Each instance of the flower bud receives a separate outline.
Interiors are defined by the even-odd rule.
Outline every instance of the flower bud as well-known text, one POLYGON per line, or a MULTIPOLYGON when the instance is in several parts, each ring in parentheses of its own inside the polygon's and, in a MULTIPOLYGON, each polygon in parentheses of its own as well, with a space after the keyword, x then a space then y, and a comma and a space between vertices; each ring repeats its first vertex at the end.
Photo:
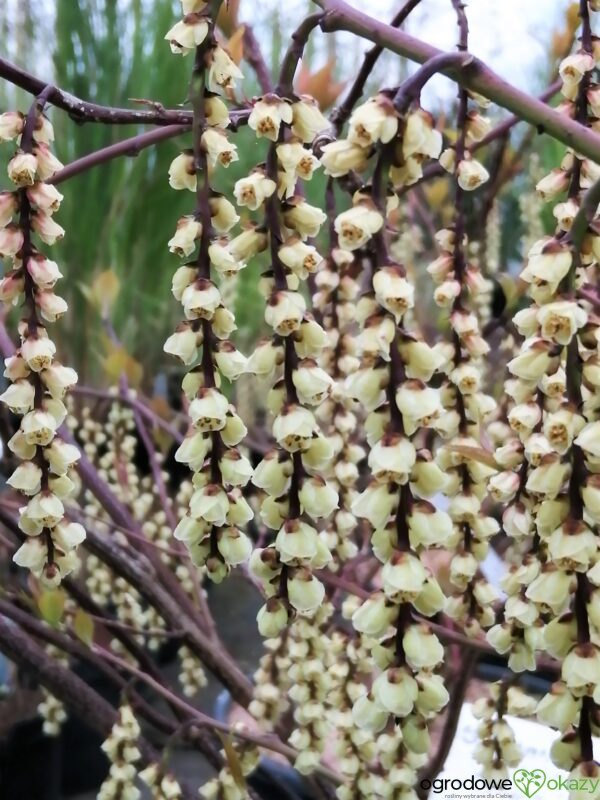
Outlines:
POLYGON ((219 552, 227 565, 232 566, 238 565, 247 561, 252 551, 252 543, 248 537, 235 527, 220 528, 218 534, 217 547, 219 552))
POLYGON ((190 404, 188 412, 195 428, 201 431, 210 431, 219 430, 224 427, 229 404, 226 397, 220 393, 217 389, 211 388, 204 388, 199 391, 198 395, 190 404))
POLYGON ((267 305, 265 313, 265 321, 278 333, 284 336, 299 329, 306 309, 306 305, 303 296, 296 292, 284 291, 277 291, 272 294, 267 305))
POLYGON ((308 569, 301 568, 295 571, 292 577, 288 578, 288 596, 291 604, 298 612, 308 612, 313 611, 319 607, 323 601, 325 593, 325 589, 323 585, 317 578, 312 575, 308 569))
POLYGON ((302 238, 309 238, 317 236, 321 226, 327 220, 327 215, 320 209, 315 206, 309 205, 302 197, 296 196, 290 199, 287 203, 283 215, 284 222, 286 226, 292 229, 302 238))
POLYGON ((373 686, 373 693, 375 700, 379 706, 395 716, 402 718, 411 713, 418 694, 418 685, 406 668, 393 668, 387 670, 375 679, 373 686))
POLYGON ((19 150, 10 160, 8 164, 8 177, 18 188, 30 186, 34 185, 38 164, 36 156, 32 153, 26 153, 19 150))
POLYGON ((292 132, 301 139, 304 143, 311 143, 317 134, 329 128, 330 124, 320 111, 317 101, 306 95, 302 95, 298 101, 292 104, 292 112, 293 116, 292 125, 292 132))
POLYGON ((187 189, 190 191, 196 191, 196 176, 193 153, 189 151, 184 151, 172 161, 168 171, 169 179, 169 185, 174 189, 178 190, 187 189))
POLYGON ((229 141, 225 132, 218 128, 207 127, 202 134, 201 139, 201 143, 204 150, 206 152, 208 164, 213 167, 218 163, 224 167, 228 167, 232 163, 239 160, 236 145, 229 141))
POLYGON ((348 139, 363 148, 368 148, 378 142, 386 144, 396 135, 398 128, 398 115, 390 99, 381 94, 371 98, 364 103, 356 107, 352 113, 349 122, 348 139))
POLYGON ((332 177, 340 177, 353 170, 361 172, 365 169, 367 161, 367 153, 362 147, 346 139, 341 139, 327 144, 322 147, 321 152, 320 162, 324 169, 325 174, 332 177))
POLYGON ((181 257, 189 256, 194 251, 196 241, 200 238, 202 231, 202 224, 191 216, 183 216, 178 220, 175 235, 168 241, 169 251, 181 257))
POLYGON ((362 246, 376 233, 382 228, 384 220, 382 216, 372 203, 362 202, 337 216, 334 224, 335 230, 338 235, 339 245, 345 249, 352 251, 362 246))
POLYGON ((434 122, 431 114, 420 108, 407 116, 403 135, 402 148, 402 154, 405 159, 414 156, 418 158, 436 158, 440 155, 442 144, 442 133, 434 128, 434 122))
POLYGON ((258 629, 261 635, 267 638, 273 638, 278 636, 288 624, 289 618, 288 612, 284 604, 277 598, 273 597, 268 599, 265 605, 260 608, 257 617, 258 629))
POLYGON ((354 723, 358 728, 370 731, 374 733, 382 730, 386 727, 388 720, 388 714, 387 710, 382 710, 379 704, 374 701, 369 695, 365 694, 358 698, 352 708, 352 718, 354 723))

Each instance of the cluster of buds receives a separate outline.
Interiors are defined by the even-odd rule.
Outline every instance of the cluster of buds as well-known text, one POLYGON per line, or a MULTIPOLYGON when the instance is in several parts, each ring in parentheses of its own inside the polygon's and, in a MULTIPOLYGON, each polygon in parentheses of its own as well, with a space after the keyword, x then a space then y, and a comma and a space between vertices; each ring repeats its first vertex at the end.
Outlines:
MULTIPOLYGON (((42 687, 43 699, 38 705, 37 712, 43 721, 42 726, 42 730, 45 735, 51 737, 55 737, 59 735, 62 727, 67 719, 67 712, 63 702, 50 693, 45 687, 42 687)), ((69 660, 67 654, 52 645, 48 645, 45 649, 47 654, 52 657, 54 661, 67 667, 69 660)))
POLYGON ((290 627, 288 650, 291 661, 289 676, 292 682, 288 695, 295 704, 293 715, 295 725, 288 742, 299 751, 294 766, 301 774, 311 774, 318 765, 332 728, 326 712, 326 702, 331 683, 329 669, 331 663, 330 638, 327 634, 327 624, 333 612, 333 607, 328 603, 324 603, 311 618, 298 617, 290 627))
POLYGON ((290 706, 287 695, 290 684, 288 672, 291 664, 288 648, 289 627, 282 632, 281 636, 265 640, 263 644, 266 651, 260 658, 259 665, 253 676, 254 689, 252 699, 248 707, 248 711, 260 724, 263 729, 273 730, 277 722, 290 706))
POLYGON ((509 776, 509 769, 517 767, 523 755, 516 742, 514 732, 505 718, 505 714, 518 717, 532 717, 535 713, 537 702, 516 686, 509 686, 505 681, 489 685, 490 696, 478 699, 473 706, 473 715, 481 721, 477 729, 477 734, 480 741, 474 755, 476 761, 482 766, 484 777, 491 779, 503 779, 509 776))
POLYGON ((360 438, 361 408, 344 390, 344 382, 360 365, 355 333, 355 303, 360 291, 358 279, 359 265, 353 253, 336 246, 337 234, 332 230, 331 252, 321 265, 315 278, 316 292, 313 297, 313 305, 318 311, 327 336, 327 342, 318 364, 333 380, 330 394, 317 409, 317 418, 333 447, 334 453, 329 468, 323 475, 338 493, 338 506, 325 528, 326 543, 334 557, 328 567, 336 571, 343 562, 353 558, 357 553, 356 533, 357 521, 350 508, 355 497, 355 488, 359 475, 358 465, 366 456, 360 438))
POLYGON ((151 791, 152 800, 182 800, 183 796, 181 788, 175 776, 164 768, 162 764, 156 763, 151 763, 143 770, 139 772, 139 777, 143 782, 151 791))
POLYGON ((137 744, 140 734, 140 727, 129 704, 123 704, 119 709, 118 720, 113 726, 109 735, 102 745, 102 749, 108 758, 110 763, 109 773, 100 788, 97 796, 98 800, 137 800, 142 796, 140 791, 134 784, 137 774, 136 764, 141 759, 141 754, 137 744))
MULTIPOLYGON (((496 459, 506 469, 495 481, 502 491, 504 529, 512 540, 514 563, 504 582, 507 592, 503 622, 488 632, 488 638, 500 653, 509 653, 513 669, 535 669, 535 650, 541 650, 562 662, 560 679, 538 705, 538 717, 562 733, 551 749, 551 758, 559 768, 571 771, 571 778, 599 776, 600 766, 594 761, 591 734, 598 729, 600 650, 597 643, 600 626, 600 573, 598 569, 598 489, 600 425, 597 415, 600 382, 597 378, 599 323, 581 288, 597 281, 599 242, 594 222, 579 234, 573 224, 582 202, 582 193, 598 176, 598 166, 570 151, 559 168, 537 184, 542 198, 555 200, 556 233, 533 244, 521 278, 527 285, 532 304, 517 313, 513 322, 524 339, 520 351, 507 365, 511 374, 505 389, 514 401, 507 418, 514 435, 496 452, 496 459), (558 194, 567 189, 567 198, 560 202, 558 194)), ((580 51, 561 62, 565 112, 590 125, 596 119, 595 94, 600 91, 592 75, 599 54, 589 27, 589 15, 584 12, 580 51)))
POLYGON ((232 240, 227 236, 239 218, 232 203, 211 188, 208 171, 218 165, 226 167, 237 159, 236 147, 228 140, 226 129, 230 121, 226 105, 218 95, 227 92, 242 74, 226 51, 216 44, 213 22, 204 3, 183 3, 186 17, 166 34, 173 51, 184 53, 195 48, 196 56, 191 88, 197 132, 193 150, 180 153, 169 168, 169 183, 174 189, 194 191, 196 195, 196 212, 180 219, 169 249, 183 258, 195 256, 176 271, 172 285, 174 297, 182 304, 185 318, 165 344, 165 351, 176 356, 191 369, 184 377, 182 388, 187 399, 191 428, 176 453, 176 459, 192 469, 194 490, 187 511, 175 530, 175 538, 185 543, 195 565, 204 567, 209 579, 218 583, 226 577, 231 567, 246 561, 251 552, 251 541, 240 528, 254 516, 241 491, 253 472, 250 463, 237 448, 247 432, 242 420, 221 389, 222 379, 235 380, 246 370, 246 360, 228 338, 236 328, 233 314, 224 304, 218 280, 223 281, 240 270, 261 242, 261 234, 244 233, 232 240))
POLYGON ((73 495, 76 487, 70 473, 79 456, 79 450, 56 434, 68 414, 64 402, 66 391, 78 381, 76 372, 55 360, 56 346, 48 334, 46 324, 56 321, 67 309, 67 303, 53 291, 61 274, 57 264, 45 256, 34 243, 35 236, 50 246, 65 234, 53 218, 63 197, 55 187, 44 182, 62 167, 49 148, 54 136, 53 129, 36 100, 27 117, 15 111, 0 115, 0 141, 18 139, 18 150, 8 163, 8 175, 15 188, 0 193, 0 256, 12 259, 12 267, 0 281, 0 299, 9 306, 22 304, 23 314, 18 326, 20 342, 15 354, 6 360, 4 375, 10 383, 0 398, 11 411, 21 417, 19 429, 8 443, 9 449, 22 461, 7 481, 10 486, 24 495, 28 502, 20 510, 19 526, 26 538, 14 556, 16 564, 27 568, 47 585, 55 586, 78 565, 76 547, 86 538, 83 526, 65 520, 64 501, 73 495))
POLYGON ((364 136, 364 146, 375 144, 378 157, 371 190, 362 190, 351 211, 342 213, 334 220, 340 243, 351 251, 369 244, 369 257, 373 267, 371 286, 356 304, 355 315, 361 329, 357 342, 361 355, 360 366, 346 380, 345 390, 368 411, 365 427, 370 450, 368 460, 371 481, 352 503, 352 512, 371 523, 373 553, 382 563, 382 590, 364 601, 351 618, 380 672, 369 691, 363 686, 353 701, 352 716, 356 727, 373 733, 384 730, 392 716, 403 743, 399 746, 395 735, 393 754, 388 766, 395 768, 393 790, 399 796, 412 787, 429 745, 428 722, 443 709, 449 697, 437 670, 443 660, 443 647, 426 623, 414 620, 414 613, 428 617, 442 610, 445 599, 439 584, 422 559, 427 548, 443 546, 453 530, 451 518, 427 501, 445 486, 445 476, 424 444, 427 428, 435 431, 444 411, 439 391, 427 384, 444 361, 442 354, 422 341, 415 332, 411 311, 414 303, 414 286, 408 281, 406 268, 390 259, 384 232, 385 215, 394 207, 387 199, 389 180, 395 178, 389 163, 414 156, 419 162, 439 154, 441 138, 428 114, 420 109, 403 117, 380 95, 355 110, 350 120, 350 137, 364 136), (385 109, 387 125, 372 130, 368 144, 365 119, 374 108, 385 109), (364 228, 358 216, 368 214, 371 223, 364 228))
MULTIPOLYGON (((358 636, 351 637, 340 631, 334 631, 330 637, 329 649, 331 662, 328 670, 330 685, 326 707, 331 726, 337 733, 334 745, 334 750, 339 770, 346 781, 336 789, 337 800, 352 800, 357 797, 387 797, 392 792, 396 775, 401 773, 401 767, 396 774, 383 765, 392 749, 389 745, 391 739, 396 739, 396 746, 400 745, 401 735, 397 730, 374 738, 371 732, 357 727, 352 716, 352 707, 357 698, 361 696, 365 680, 372 673, 372 659, 358 636)), ((348 596, 342 606, 342 616, 349 620, 361 601, 353 596, 348 596)))
POLYGON ((184 696, 188 698, 192 698, 196 696, 200 690, 207 685, 207 677, 198 658, 192 652, 187 646, 183 645, 179 648, 178 658, 179 656, 180 669, 178 678, 182 688, 184 696))
POLYGON ((442 406, 437 431, 445 441, 436 454, 437 464, 447 477, 443 491, 448 501, 447 510, 452 522, 452 529, 445 546, 455 551, 450 564, 449 580, 455 590, 446 607, 446 613, 459 623, 467 634, 474 636, 495 622, 492 602, 497 599, 495 591, 479 571, 479 564, 487 555, 490 540, 499 530, 498 521, 484 512, 483 503, 486 493, 486 482, 497 470, 481 459, 482 428, 496 408, 494 399, 483 392, 484 357, 490 347, 481 336, 479 316, 467 307, 467 294, 474 294, 479 283, 486 284, 476 265, 465 265, 464 242, 455 242, 455 229, 444 229, 437 234, 438 241, 443 242, 444 252, 427 268, 436 280, 438 265, 442 260, 447 262, 447 277, 436 288, 436 301, 440 302, 440 289, 444 296, 443 305, 449 305, 452 342, 439 347, 445 358, 440 369, 445 374, 440 390, 442 406), (447 304, 445 285, 454 284, 447 304), (474 286, 469 282, 474 277, 474 286))
POLYGON ((268 600, 258 613, 258 628, 265 637, 277 637, 295 613, 312 614, 324 600, 324 586, 313 573, 329 564, 332 557, 324 536, 315 528, 316 521, 328 517, 338 505, 337 491, 322 475, 333 455, 332 444, 319 428, 314 409, 329 396, 334 380, 316 363, 326 343, 326 334, 308 310, 300 286, 323 260, 315 248, 306 239, 316 236, 327 215, 308 203, 296 186, 299 179, 309 180, 319 163, 309 146, 318 132, 329 126, 313 99, 306 97, 288 99, 271 94, 256 99, 248 122, 258 137, 269 139, 267 162, 236 183, 235 192, 239 204, 252 210, 264 207, 264 225, 271 253, 271 269, 262 276, 261 289, 266 298, 265 322, 273 330, 270 338, 261 341, 247 363, 249 371, 270 383, 268 406, 274 417, 273 430, 276 446, 266 454, 253 472, 253 484, 264 493, 259 514, 266 527, 279 531, 272 546, 254 551, 249 567, 263 587, 268 600))
POLYGON ((491 537, 499 531, 499 524, 483 510, 487 480, 495 471, 495 467, 483 462, 478 454, 481 448, 482 428, 497 407, 493 398, 484 393, 484 358, 490 349, 481 332, 481 322, 477 311, 489 294, 489 282, 483 277, 478 262, 469 259, 464 214, 465 193, 475 189, 488 178, 485 169, 471 157, 469 149, 487 133, 487 121, 477 112, 468 112, 468 93, 460 88, 456 145, 442 154, 441 163, 451 160, 454 179, 454 217, 452 225, 435 233, 440 255, 426 267, 435 284, 434 301, 441 308, 448 309, 451 339, 442 349, 443 361, 440 369, 444 376, 439 390, 443 408, 437 429, 444 442, 436 454, 437 463, 447 477, 444 489, 452 526, 446 547, 454 551, 449 567, 449 579, 453 592, 446 605, 446 613, 460 625, 467 635, 474 636, 495 622, 492 605, 497 593, 480 572, 479 565, 487 554, 491 537))
MULTIPOLYGON (((205 800, 245 800, 248 796, 247 788, 243 780, 254 770, 260 759, 259 749, 251 743, 241 738, 235 738, 231 746, 235 751, 236 759, 241 775, 234 776, 228 766, 224 766, 219 772, 217 776, 200 787, 199 796, 205 800)), ((245 732, 246 728, 242 723, 237 723, 232 727, 239 733, 245 732)), ((229 759, 223 751, 223 757, 229 759)))

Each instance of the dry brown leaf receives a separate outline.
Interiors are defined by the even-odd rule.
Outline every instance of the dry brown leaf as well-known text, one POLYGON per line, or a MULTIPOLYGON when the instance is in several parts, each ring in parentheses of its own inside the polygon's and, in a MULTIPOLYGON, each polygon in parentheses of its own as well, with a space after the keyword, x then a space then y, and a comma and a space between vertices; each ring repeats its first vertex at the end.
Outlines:
POLYGON ((554 32, 552 38, 552 53, 557 60, 565 57, 571 50, 575 36, 580 24, 579 11, 579 3, 571 3, 567 9, 565 15, 566 29, 554 32))
POLYGON ((89 646, 93 642, 94 634, 94 622, 91 616, 81 609, 78 608, 73 619, 73 630, 79 639, 89 646))
POLYGON ((63 616, 66 602, 66 593, 60 589, 46 589, 38 596, 37 601, 38 606, 41 616, 47 623, 53 627, 57 627, 63 616))
POLYGON ((231 37, 239 26, 238 19, 240 0, 228 0, 222 4, 217 19, 217 25, 227 37, 231 37))
POLYGON ((579 27, 580 23, 580 15, 579 17, 580 4, 577 2, 572 2, 568 7, 566 11, 566 21, 568 29, 570 30, 573 36, 579 27))
POLYGON ((217 732, 222 742, 228 764, 231 774, 239 788, 246 791, 247 785, 243 773, 237 752, 233 746, 233 742, 231 736, 218 730, 217 732))
POLYGON ((228 40, 227 48, 231 57, 238 66, 244 57, 244 34, 246 29, 244 25, 241 25, 228 40))
POLYGON ((336 82, 333 78, 333 73, 336 62, 335 58, 330 58, 322 68, 313 73, 310 72, 308 67, 303 61, 296 80, 296 89, 299 94, 306 94, 315 98, 322 110, 329 108, 341 94, 346 82, 336 82))
POLYGON ((143 366, 131 356, 122 346, 114 345, 110 342, 107 355, 102 360, 102 364, 108 379, 113 383, 118 383, 121 375, 125 375, 130 386, 136 388, 140 386, 143 376, 143 366))
POLYGON ((103 318, 108 318, 120 291, 120 280, 114 271, 110 269, 101 272, 96 276, 90 287, 80 283, 80 289, 88 301, 92 305, 99 311, 103 318))

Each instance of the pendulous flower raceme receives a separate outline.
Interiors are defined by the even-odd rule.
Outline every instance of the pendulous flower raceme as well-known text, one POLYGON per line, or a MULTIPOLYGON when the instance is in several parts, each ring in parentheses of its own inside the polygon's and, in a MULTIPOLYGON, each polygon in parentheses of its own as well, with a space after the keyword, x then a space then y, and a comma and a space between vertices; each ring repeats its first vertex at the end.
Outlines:
POLYGON ((62 196, 54 186, 44 182, 63 166, 49 149, 55 135, 51 123, 43 114, 44 99, 35 100, 27 116, 15 111, 2 114, 1 126, 5 140, 16 139, 18 148, 8 165, 8 175, 15 188, 0 194, 0 255, 12 259, 12 267, 0 281, 0 299, 9 307, 21 304, 23 314, 18 324, 19 346, 13 355, 6 359, 4 375, 10 382, 0 399, 20 420, 19 428, 7 444, 21 462, 6 482, 25 497, 26 503, 19 509, 19 525, 25 540, 13 557, 16 564, 27 568, 46 585, 55 586, 79 565, 75 548, 85 539, 85 530, 79 523, 67 521, 64 502, 74 494, 76 485, 70 472, 80 456, 78 448, 64 440, 57 432, 68 414, 64 401, 67 392, 77 381, 76 371, 56 361, 56 347, 49 335, 46 325, 59 319, 67 310, 67 303, 53 291, 61 274, 58 265, 39 250, 35 240, 51 246, 65 234, 52 216, 59 208, 62 196))
POLYGON ((100 788, 97 796, 99 800, 137 800, 142 796, 140 791, 134 784, 137 774, 137 763, 141 758, 138 742, 141 732, 139 724, 130 705, 124 703, 119 709, 118 719, 113 726, 108 737, 102 744, 102 748, 110 763, 109 773, 100 788))
MULTIPOLYGON (((411 156, 422 160, 439 155, 442 137, 434 130, 432 117, 421 109, 403 115, 379 96, 358 108, 350 118, 349 134, 360 147, 374 144, 377 157, 371 184, 355 195, 353 208, 337 216, 334 224, 340 240, 349 250, 364 248, 372 269, 370 285, 356 303, 356 318, 361 328, 357 343, 361 354, 360 366, 346 379, 345 391, 365 408, 370 482, 352 503, 352 513, 369 521, 372 527, 372 549, 382 565, 382 590, 368 598, 353 612, 352 621, 379 672, 369 690, 362 685, 353 698, 352 718, 357 728, 373 732, 383 731, 392 716, 400 736, 391 740, 392 758, 386 760, 396 793, 411 790, 429 747, 428 721, 443 709, 449 697, 437 669, 443 660, 443 646, 422 618, 438 613, 445 605, 442 590, 422 558, 427 549, 444 546, 452 531, 452 519, 428 501, 445 486, 446 479, 427 446, 427 431, 435 431, 444 415, 440 393, 428 383, 444 362, 443 352, 430 346, 419 337, 411 311, 414 304, 414 288, 407 278, 407 269, 390 258, 384 229, 386 216, 395 204, 390 189, 396 163, 401 165, 411 156), (408 150, 404 136, 414 128, 413 116, 417 115, 420 137, 410 134, 408 150), (368 127, 373 119, 379 119, 379 126, 368 127)), ((338 796, 347 797, 345 786, 338 796)))
POLYGON ((490 349, 482 334, 478 308, 488 291, 488 285, 477 263, 468 259, 468 240, 465 228, 465 204, 468 193, 487 180, 487 172, 470 157, 469 148, 483 137, 488 129, 487 120, 476 110, 469 110, 469 94, 460 87, 458 97, 457 140, 452 149, 444 152, 440 160, 444 166, 449 152, 459 165, 453 172, 454 210, 451 226, 438 231, 434 237, 441 253, 426 269, 435 283, 434 302, 448 313, 451 341, 440 347, 443 359, 439 370, 444 376, 439 389, 441 401, 437 431, 444 441, 436 453, 436 462, 447 478, 443 491, 447 499, 447 511, 451 521, 451 531, 445 546, 454 552, 450 562, 449 579, 452 589, 444 610, 468 635, 474 637, 495 622, 493 604, 497 597, 496 592, 481 572, 479 565, 488 553, 490 539, 500 530, 497 520, 485 512, 486 481, 496 470, 480 458, 482 435, 485 425, 496 408, 496 401, 484 391, 484 360, 490 349), (465 180, 466 168, 482 173, 477 181, 465 180))
POLYGON ((503 779, 509 776, 508 770, 519 765, 523 754, 516 742, 514 732, 505 717, 506 714, 518 717, 530 717, 534 715, 537 703, 535 699, 529 696, 517 686, 512 686, 506 681, 490 684, 490 696, 477 699, 473 706, 473 715, 481 721, 476 731, 480 742, 474 754, 474 758, 482 767, 483 776, 492 779, 503 779))
MULTIPOLYGON (((363 417, 361 406, 345 391, 345 381, 360 365, 356 335, 355 304, 360 292, 359 277, 361 264, 355 253, 337 247, 337 234, 330 224, 330 252, 320 266, 315 278, 316 291, 313 296, 313 306, 318 312, 327 337, 327 344, 317 363, 332 381, 329 396, 317 407, 317 418, 333 447, 333 457, 327 470, 323 476, 338 493, 338 506, 325 526, 326 541, 333 557, 327 568, 335 571, 358 554, 357 520, 351 510, 359 477, 359 464, 366 456, 361 429, 363 417)), ((328 197, 333 198, 333 187, 331 182, 328 197)), ((331 218, 334 212, 334 207, 328 209, 331 218)))
MULTIPOLYGON (((503 522, 506 533, 512 538, 512 565, 504 583, 507 594, 503 621, 490 630, 487 637, 499 652, 509 654, 509 665, 515 670, 536 669, 535 652, 542 651, 562 662, 560 678, 537 705, 538 718, 561 733, 551 749, 552 762, 575 777, 596 777, 600 768, 593 754, 592 733, 598 733, 598 681, 600 677, 600 650, 598 646, 598 508, 597 499, 598 445, 598 323, 595 311, 585 296, 586 285, 598 282, 596 219, 580 228, 574 223, 581 209, 585 191, 596 178, 597 165, 569 150, 558 168, 538 182, 537 189, 544 200, 554 202, 553 212, 557 225, 554 236, 542 238, 533 245, 521 277, 526 282, 531 303, 516 314, 513 322, 524 339, 520 351, 508 365, 511 375, 505 387, 513 402, 507 418, 514 435, 495 453, 505 471, 495 480, 505 486, 503 522)), ((560 67, 564 98, 561 110, 589 126, 595 117, 594 100, 597 89, 593 75, 596 59, 586 2, 582 0, 581 15, 583 21, 580 50, 564 59, 560 67)))
POLYGON ((246 428, 224 392, 223 380, 233 381, 246 370, 246 359, 228 338, 236 328, 233 314, 223 301, 227 281, 244 267, 251 254, 261 248, 261 233, 245 232, 231 241, 228 234, 239 218, 229 200, 211 188, 210 171, 218 166, 226 167, 237 159, 236 147, 229 141, 226 130, 229 123, 227 107, 219 95, 226 92, 242 74, 227 53, 214 39, 214 20, 195 11, 190 13, 166 35, 174 52, 196 51, 190 91, 194 112, 193 149, 182 153, 174 159, 169 170, 169 183, 175 189, 193 191, 196 197, 196 211, 181 218, 169 245, 170 251, 185 259, 196 254, 175 272, 172 284, 173 295, 182 303, 185 318, 165 344, 165 351, 176 356, 191 369, 184 378, 182 387, 187 400, 191 426, 175 457, 193 471, 194 489, 187 514, 181 519, 175 531, 175 538, 185 543, 195 565, 204 567, 209 578, 218 583, 225 578, 231 567, 248 560, 252 543, 242 529, 254 514, 241 492, 253 472, 250 463, 237 447, 246 435, 246 428))
POLYGON ((333 455, 332 443, 321 431, 314 410, 329 396, 334 381, 317 363, 326 342, 326 333, 309 312, 299 284, 318 268, 323 258, 307 240, 316 236, 327 215, 307 202, 299 188, 299 180, 310 180, 318 162, 309 146, 317 134, 329 125, 309 96, 286 98, 271 94, 255 99, 248 123, 258 137, 270 141, 266 163, 235 184, 237 203, 252 210, 264 208, 264 218, 260 222, 271 257, 271 269, 262 276, 261 289, 266 298, 265 321, 273 334, 260 342, 248 362, 248 370, 271 384, 267 405, 274 417, 272 430, 276 445, 253 470, 252 482, 263 494, 259 516, 267 528, 277 531, 273 545, 253 551, 250 568, 262 585, 268 600, 258 613, 259 631, 268 638, 276 637, 296 613, 310 615, 321 605, 326 590, 313 571, 325 567, 332 557, 324 535, 315 527, 318 520, 329 517, 338 505, 338 493, 323 475, 333 455))

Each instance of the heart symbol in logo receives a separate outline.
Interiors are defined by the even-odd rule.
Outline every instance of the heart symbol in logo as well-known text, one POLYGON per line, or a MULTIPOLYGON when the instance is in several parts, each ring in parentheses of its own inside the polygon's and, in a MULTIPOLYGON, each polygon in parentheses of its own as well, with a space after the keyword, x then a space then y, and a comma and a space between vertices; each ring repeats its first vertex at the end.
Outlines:
POLYGON ((521 768, 516 770, 513 776, 513 781, 516 787, 529 798, 533 797, 543 786, 546 781, 546 775, 544 771, 540 769, 536 769, 529 771, 521 768))

